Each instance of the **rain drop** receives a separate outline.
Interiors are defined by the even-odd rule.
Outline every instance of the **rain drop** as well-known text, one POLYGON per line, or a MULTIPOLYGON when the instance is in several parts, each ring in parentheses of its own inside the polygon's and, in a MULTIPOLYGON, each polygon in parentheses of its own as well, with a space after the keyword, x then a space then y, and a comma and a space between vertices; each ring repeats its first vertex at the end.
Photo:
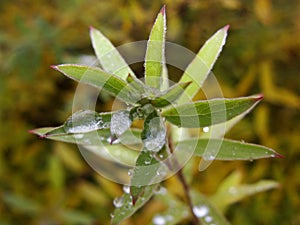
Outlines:
POLYGON ((122 206, 123 204, 123 200, 124 200, 122 196, 120 197, 118 197, 114 199, 113 203, 116 208, 118 208, 122 206))
POLYGON ((84 133, 103 128, 103 121, 101 116, 96 116, 96 112, 89 110, 83 110, 85 111, 80 111, 75 113, 70 117, 69 117, 64 126, 65 131, 68 133, 84 133))
POLYGON ((112 115, 110 127, 111 133, 117 136, 117 137, 123 134, 124 132, 130 128, 132 122, 130 118, 129 113, 128 111, 121 111, 117 112, 112 115))
POLYGON ((165 225, 167 221, 166 220, 163 216, 159 215, 158 215, 154 217, 153 220, 153 224, 156 225, 165 225))
POLYGON ((202 217, 206 216, 209 212, 209 211, 208 207, 204 206, 194 206, 193 209, 193 211, 196 216, 201 218, 202 217))
POLYGON ((204 219, 205 221, 209 223, 213 221, 213 218, 210 216, 206 216, 204 219))
POLYGON ((84 135, 82 134, 74 134, 75 139, 82 139, 84 135))
POLYGON ((205 133, 209 132, 210 128, 208 127, 203 127, 203 132, 205 133))
POLYGON ((128 176, 132 176, 134 171, 132 170, 134 169, 129 169, 128 172, 128 176))
POLYGON ((126 185, 124 185, 123 188, 124 193, 129 194, 130 192, 130 186, 126 185))

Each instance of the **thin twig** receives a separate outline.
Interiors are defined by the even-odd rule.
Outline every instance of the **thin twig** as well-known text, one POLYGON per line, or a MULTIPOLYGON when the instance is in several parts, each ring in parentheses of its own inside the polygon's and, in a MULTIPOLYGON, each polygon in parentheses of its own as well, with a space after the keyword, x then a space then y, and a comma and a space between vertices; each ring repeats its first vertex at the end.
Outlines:
MULTIPOLYGON (((201 225, 200 221, 196 215, 195 214, 193 210, 193 205, 190 194, 190 189, 187 183, 182 170, 181 168, 177 173, 176 175, 181 183, 183 187, 184 192, 188 205, 190 212, 192 216, 193 222, 194 225, 201 225)), ((170 153, 173 153, 174 149, 174 147, 171 139, 169 134, 168 139, 168 143, 170 151, 170 153)), ((179 165, 179 163, 176 158, 175 156, 174 159, 173 164, 174 162, 177 169, 179 165)))

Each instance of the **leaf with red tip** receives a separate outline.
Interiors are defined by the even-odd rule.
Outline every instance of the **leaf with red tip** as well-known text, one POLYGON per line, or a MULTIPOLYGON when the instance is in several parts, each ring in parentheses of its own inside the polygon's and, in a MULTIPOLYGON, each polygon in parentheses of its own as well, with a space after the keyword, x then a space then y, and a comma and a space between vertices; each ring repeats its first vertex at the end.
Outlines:
POLYGON ((164 52, 165 44, 166 21, 165 6, 163 6, 160 12, 157 17, 155 22, 152 28, 147 45, 145 60, 145 84, 158 89, 159 90, 161 85, 163 66, 165 59, 165 50, 164 52))
POLYGON ((243 113, 256 104, 262 99, 262 95, 253 95, 255 96, 226 99, 214 99, 183 104, 168 109, 162 112, 162 116, 166 117, 166 120, 173 124, 181 127, 194 128, 205 127, 224 122, 233 118, 243 113))

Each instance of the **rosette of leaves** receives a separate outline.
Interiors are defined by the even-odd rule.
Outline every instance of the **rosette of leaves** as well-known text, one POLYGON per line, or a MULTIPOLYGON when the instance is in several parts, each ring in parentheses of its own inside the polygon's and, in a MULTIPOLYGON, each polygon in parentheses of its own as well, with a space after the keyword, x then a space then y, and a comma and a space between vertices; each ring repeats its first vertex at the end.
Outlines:
MULTIPOLYGON (((165 6, 159 13, 151 31, 147 46, 144 65, 145 69, 144 82, 139 80, 111 42, 98 30, 91 28, 90 35, 96 55, 103 69, 81 65, 67 64, 52 67, 73 80, 96 87, 107 92, 118 99, 126 103, 128 107, 124 110, 100 113, 89 110, 84 110, 74 113, 62 126, 36 129, 31 132, 45 138, 77 144, 95 146, 99 143, 99 139, 89 134, 96 131, 101 142, 112 155, 117 154, 126 165, 131 165, 129 186, 124 186, 124 196, 115 199, 114 203, 116 207, 112 217, 112 224, 117 224, 133 214, 148 201, 155 194, 170 207, 165 214, 154 218, 152 223, 161 224, 175 224, 192 216, 198 217, 202 224, 229 224, 211 201, 200 194, 192 192, 194 208, 190 204, 190 216, 186 206, 164 191, 157 191, 159 183, 166 174, 160 172, 162 168, 172 169, 177 160, 167 161, 168 157, 175 151, 183 152, 192 146, 194 156, 202 157, 205 161, 218 160, 251 160, 281 156, 273 150, 266 147, 233 140, 222 139, 222 135, 213 135, 212 139, 207 132, 196 138, 188 136, 181 140, 177 140, 175 135, 171 135, 182 129, 191 128, 220 129, 224 128, 224 133, 236 123, 262 99, 261 95, 227 99, 216 99, 192 101, 193 98, 201 88, 220 53, 225 42, 229 26, 220 29, 206 42, 186 69, 178 83, 170 87, 165 62, 165 43, 166 19, 165 6), (132 128, 133 120, 143 120, 143 129, 132 128), (217 146, 218 150, 208 148, 209 146, 217 146), (135 149, 129 146, 135 145, 135 149), (176 210, 172 210, 175 206, 176 210)), ((275 182, 267 181, 249 188, 249 193, 238 193, 239 198, 252 194, 251 189, 263 191, 275 187, 275 182)), ((229 197, 228 204, 237 200, 229 197)), ((238 185, 235 190, 239 191, 238 185)))

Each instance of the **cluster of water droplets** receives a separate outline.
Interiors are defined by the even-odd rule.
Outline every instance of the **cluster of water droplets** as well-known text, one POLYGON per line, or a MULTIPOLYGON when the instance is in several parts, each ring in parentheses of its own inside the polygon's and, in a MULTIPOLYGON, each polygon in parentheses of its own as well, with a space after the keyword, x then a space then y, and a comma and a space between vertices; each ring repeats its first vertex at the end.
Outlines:
POLYGON ((159 117, 153 117, 149 123, 149 129, 147 133, 147 137, 143 140, 144 146, 147 150, 154 152, 158 152, 164 145, 166 140, 166 132, 164 124, 161 118, 159 117))
POLYGON ((132 121, 130 118, 129 111, 118 111, 112 115, 111 121, 110 128, 112 134, 117 136, 117 137, 122 135, 124 132, 130 128, 132 121))
POLYGON ((109 127, 109 122, 104 122, 102 116, 101 116, 95 112, 90 110, 82 110, 84 111, 79 111, 75 113, 70 117, 69 117, 64 126, 65 132, 70 133, 86 133, 92 131, 109 127))
POLYGON ((203 220, 207 223, 205 224, 216 225, 217 225, 212 215, 210 215, 210 211, 208 207, 205 205, 198 205, 200 206, 195 206, 193 207, 193 211, 196 216, 202 220, 203 220))

